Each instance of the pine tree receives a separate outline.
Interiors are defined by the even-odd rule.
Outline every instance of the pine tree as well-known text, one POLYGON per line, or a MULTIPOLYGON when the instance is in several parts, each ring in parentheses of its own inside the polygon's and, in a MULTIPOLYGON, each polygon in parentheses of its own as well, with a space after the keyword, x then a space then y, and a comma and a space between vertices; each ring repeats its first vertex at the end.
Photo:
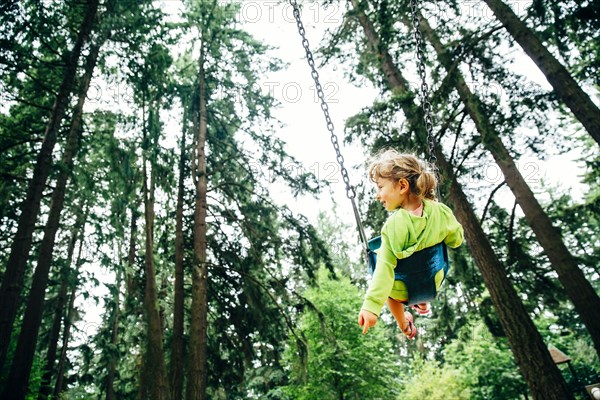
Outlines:
MULTIPOLYGON (((57 132, 63 118, 77 69, 77 62, 83 45, 91 32, 98 7, 98 2, 93 0, 87 5, 77 40, 70 54, 70 58, 58 96, 50 120, 46 129, 45 139, 39 154, 27 197, 23 204, 21 217, 4 278, 0 290, 0 361, 1 366, 5 358, 9 340, 18 306, 18 299, 22 288, 25 265, 29 255, 34 224, 39 208, 39 204, 44 185, 49 173, 52 149, 56 141, 57 132)), ((6 387, 3 396, 15 398, 22 398, 26 394, 30 368, 33 357, 33 351, 30 356, 23 357, 24 364, 16 366, 14 360, 9 379, 12 383, 6 387)), ((36 336, 38 332, 30 332, 36 336)), ((40 315, 42 310, 37 310, 40 315)))

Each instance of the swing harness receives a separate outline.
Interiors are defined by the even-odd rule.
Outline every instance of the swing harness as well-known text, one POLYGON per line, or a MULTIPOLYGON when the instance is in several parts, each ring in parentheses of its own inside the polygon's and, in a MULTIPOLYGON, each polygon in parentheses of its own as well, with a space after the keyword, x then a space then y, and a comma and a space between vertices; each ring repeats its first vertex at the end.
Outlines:
MULTIPOLYGON (((439 271, 443 270, 445 278, 450 265, 446 245, 442 242, 433 246, 421 250, 406 258, 398 259, 394 272, 395 280, 400 280, 405 283, 409 297, 405 304, 410 305, 433 301, 437 291, 434 278, 439 271)), ((349 176, 344 164, 344 159, 341 153, 338 139, 334 131, 334 127, 316 67, 313 55, 310 49, 297 0, 289 0, 306 55, 307 61, 316 87, 316 91, 336 155, 346 189, 346 195, 351 202, 363 250, 370 273, 374 274, 376 263, 376 251, 381 245, 381 235, 367 241, 364 229, 356 203, 356 190, 350 183, 349 176)), ((421 80, 420 93, 427 134, 427 141, 430 164, 435 167, 437 159, 434 153, 435 140, 433 133, 433 120, 429 98, 424 59, 424 44, 423 35, 419 27, 420 19, 418 12, 418 0, 411 0, 412 21, 416 48, 418 70, 421 80)))

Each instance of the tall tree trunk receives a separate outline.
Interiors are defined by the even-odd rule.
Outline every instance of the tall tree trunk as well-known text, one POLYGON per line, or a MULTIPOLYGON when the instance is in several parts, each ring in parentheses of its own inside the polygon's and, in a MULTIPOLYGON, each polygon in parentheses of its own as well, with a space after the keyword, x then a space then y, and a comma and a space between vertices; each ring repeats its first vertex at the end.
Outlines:
POLYGON ((451 166, 440 149, 436 146, 436 154, 441 172, 450 183, 448 198, 458 219, 464 228, 466 241, 470 251, 477 264, 503 327, 516 362, 528 385, 534 399, 543 400, 573 399, 573 394, 569 391, 560 371, 552 359, 547 347, 525 308, 516 291, 507 277, 507 273, 503 264, 499 261, 468 200, 460 185, 457 181, 451 166))
MULTIPOLYGON (((44 371, 37 400, 46 400, 52 391, 51 383, 53 375, 61 329, 64 311, 67 304, 69 266, 65 266, 61 271, 61 281, 57 303, 55 306, 52 327, 50 332, 49 343, 44 371)), ((77 232, 74 232, 69 247, 69 260, 72 254, 72 248, 75 244, 77 232)))
POLYGON ((536 35, 512 10, 507 4, 500 0, 483 0, 485 2, 512 37, 518 43, 544 74, 558 96, 571 111, 600 146, 600 110, 578 84, 567 70, 547 49, 536 35))
POLYGON ((45 294, 49 277, 50 267, 52 263, 56 234, 59 228, 61 214, 63 209, 67 183, 73 168, 73 161, 78 151, 83 113, 83 107, 98 56, 100 45, 92 45, 87 59, 84 76, 80 88, 79 95, 62 160, 63 167, 60 172, 52 196, 48 220, 46 224, 31 288, 15 353, 19 355, 13 360, 9 376, 10 385, 6 387, 3 393, 9 398, 19 399, 26 396, 29 382, 29 378, 37 344, 37 340, 42 319, 44 306, 45 294))
POLYGON ((120 297, 122 274, 120 268, 117 273, 117 277, 116 282, 117 288, 115 293, 113 318, 111 344, 112 348, 109 360, 108 371, 106 383, 106 400, 115 400, 117 399, 114 388, 114 384, 116 372, 116 367, 117 355, 114 353, 117 348, 118 342, 118 334, 120 310, 120 297))
POLYGON ((33 176, 29 184, 26 197, 21 206, 21 212, 17 229, 0 289, 0 370, 4 365, 16 315, 19 308, 26 266, 32 242, 32 237, 43 192, 49 174, 52 161, 52 153, 57 137, 57 133, 64 117, 74 82, 78 63, 82 48, 86 42, 92 30, 98 7, 98 0, 89 0, 80 28, 77 38, 69 56, 61 85, 50 118, 46 127, 43 142, 34 167, 33 176))
MULTIPOLYGON (((572 394, 567 390, 565 380, 552 360, 549 352, 514 288, 508 279, 504 266, 500 263, 487 238, 460 185, 455 178, 452 167, 439 147, 435 146, 434 150, 441 173, 450 183, 449 198, 458 219, 464 227, 466 240, 490 294, 491 299, 497 311, 516 361, 535 399, 573 399, 572 394)), ((361 9, 357 0, 351 0, 356 11, 356 15, 370 43, 371 47, 383 63, 390 63, 385 66, 385 71, 396 77, 398 82, 406 82, 390 56, 379 39, 372 23, 361 9)), ((424 145, 428 142, 422 116, 414 102, 407 100, 400 105, 410 124, 410 130, 416 133, 418 141, 424 145)), ((396 85, 388 78, 389 87, 393 90, 412 99, 411 93, 402 84, 396 85)))
POLYGON ((170 366, 171 399, 183 399, 184 360, 183 356, 184 350, 184 275, 183 267, 184 257, 183 224, 183 210, 184 194, 185 160, 186 142, 185 137, 187 133, 187 105, 184 105, 183 126, 181 142, 178 189, 176 212, 175 262, 175 267, 173 325, 173 331, 170 366))
POLYGON ((81 264, 83 248, 83 236, 85 232, 85 228, 88 210, 86 208, 86 218, 82 224, 81 233, 82 237, 79 243, 79 248, 78 253, 73 270, 73 277, 68 282, 72 282, 72 286, 69 299, 69 304, 67 310, 67 314, 65 318, 62 339, 62 345, 57 368, 57 377, 52 398, 58 398, 63 389, 64 378, 65 374, 65 368, 67 357, 68 344, 70 339, 70 332, 75 312, 74 304, 78 285, 78 277, 79 269, 81 264))
POLYGON ((135 294, 137 290, 134 277, 135 276, 134 272, 136 265, 136 241, 138 229, 137 225, 137 221, 139 217, 138 204, 130 206, 131 217, 130 228, 129 247, 127 259, 127 266, 125 274, 125 308, 126 312, 130 311, 132 305, 135 301, 135 294))
POLYGON ((199 114, 193 118, 199 118, 197 133, 197 170, 192 173, 197 176, 194 222, 194 259, 192 289, 192 312, 190 331, 188 381, 186 396, 187 400, 202 400, 206 399, 207 375, 207 281, 206 244, 207 184, 206 161, 205 147, 207 128, 204 58, 204 41, 201 46, 199 62, 198 89, 199 114))
MULTIPOLYGON (((168 399, 169 393, 164 357, 163 338, 159 310, 154 257, 154 207, 155 173, 154 157, 152 157, 150 177, 148 177, 146 154, 144 155, 143 166, 143 194, 145 214, 145 291, 144 302, 147 326, 147 342, 143 366, 143 383, 146 388, 149 398, 153 400, 161 400, 168 399)), ((153 124, 154 117, 150 115, 149 123, 153 124)), ((146 135, 146 127, 144 127, 144 137, 146 135)), ((155 113, 151 108, 150 114, 155 113)))
POLYGON ((64 325, 62 341, 62 345, 57 368, 57 378, 54 389, 53 398, 59 398, 59 396, 63 390, 63 387, 65 375, 65 369, 67 358, 68 344, 70 340, 70 332, 75 311, 74 304, 77 292, 77 283, 73 283, 73 286, 71 290, 69 301, 69 305, 64 325))
POLYGON ((53 322, 50 335, 45 369, 38 398, 40 400, 44 400, 51 394, 52 390, 51 382, 54 372, 61 327, 67 304, 67 298, 71 272, 71 268, 76 269, 73 266, 73 258, 74 252, 77 242, 82 240, 84 227, 87 217, 87 206, 84 206, 85 211, 78 214, 77 218, 67 250, 67 256, 68 264, 63 269, 61 273, 61 281, 58 298, 54 313, 53 322))
MULTIPOLYGON (((425 19, 421 16, 421 30, 436 50, 440 62, 451 76, 450 82, 454 82, 457 91, 468 113, 481 136, 484 147, 491 153, 502 172, 506 182, 513 193, 528 222, 549 259, 552 267, 556 272, 561 283, 591 335, 597 352, 600 357, 600 298, 578 265, 577 261, 563 242, 559 229, 555 227, 521 174, 508 150, 504 145, 496 130, 482 109, 480 100, 470 89, 462 75, 439 38, 425 19)), ((408 22, 404 21, 407 26, 411 26, 408 22)))

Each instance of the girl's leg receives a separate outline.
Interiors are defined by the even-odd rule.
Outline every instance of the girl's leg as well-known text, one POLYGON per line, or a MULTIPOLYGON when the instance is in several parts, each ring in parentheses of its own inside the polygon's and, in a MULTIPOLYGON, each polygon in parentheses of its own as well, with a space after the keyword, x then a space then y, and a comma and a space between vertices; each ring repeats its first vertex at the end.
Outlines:
POLYGON ((407 322, 404 313, 404 304, 399 301, 395 300, 391 298, 387 298, 387 305, 392 314, 396 320, 401 330, 405 330, 407 326, 407 322))
POLYGON ((387 304, 389 309, 396 320, 401 330, 409 339, 413 339, 417 333, 416 328, 412 322, 412 316, 410 313, 406 312, 410 318, 409 321, 405 315, 404 304, 400 302, 391 298, 387 298, 387 304))

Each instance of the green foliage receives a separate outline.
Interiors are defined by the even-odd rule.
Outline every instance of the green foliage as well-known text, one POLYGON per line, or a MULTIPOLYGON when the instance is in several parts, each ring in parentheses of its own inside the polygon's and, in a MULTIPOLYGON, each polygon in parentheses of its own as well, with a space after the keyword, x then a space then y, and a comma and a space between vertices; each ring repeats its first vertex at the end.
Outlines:
POLYGON ((557 312, 558 316, 548 316, 539 318, 535 321, 539 331, 550 347, 554 347, 566 355, 571 359, 569 365, 565 364, 560 365, 560 369, 571 390, 575 391, 586 385, 594 384, 600 382, 600 361, 589 336, 586 331, 572 322, 572 313, 570 313, 567 322, 562 314, 557 312))
MULTIPOLYGON (((54 305, 63 267, 69 265, 66 250, 75 218, 86 206, 91 209, 81 262, 84 272, 68 274, 69 284, 80 287, 81 297, 104 306, 103 322, 94 336, 82 339, 75 326, 76 341, 69 343, 69 368, 64 398, 97 398, 105 396, 110 361, 118 358, 115 385, 117 398, 132 399, 140 397, 139 375, 146 338, 141 307, 145 281, 140 250, 143 243, 140 194, 142 154, 151 160, 156 179, 155 257, 160 308, 166 344, 172 341, 175 179, 177 146, 173 144, 178 121, 186 138, 184 227, 186 314, 189 318, 190 261, 193 255, 194 163, 194 121, 198 99, 199 45, 204 44, 207 106, 207 166, 209 177, 209 394, 210 398, 321 399, 455 398, 459 399, 520 398, 526 391, 504 340, 502 329, 466 247, 452 253, 452 270, 434 307, 434 318, 417 320, 425 335, 407 345, 383 322, 363 337, 355 320, 361 301, 359 291, 367 282, 353 227, 332 222, 323 214, 314 227, 296 211, 275 203, 269 192, 270 183, 285 184, 292 195, 316 194, 322 185, 287 153, 272 113, 276 100, 260 91, 259 83, 267 73, 281 69, 282 61, 268 57, 269 47, 250 36, 236 21, 242 4, 218 1, 185 1, 182 15, 170 19, 150 0, 104 2, 96 40, 108 40, 101 53, 99 85, 104 89, 119 87, 119 93, 133 93, 121 115, 97 102, 85 117, 84 135, 69 190, 48 291, 47 307, 54 305), (133 265, 126 262, 131 234, 136 253, 133 265), (113 344, 113 324, 118 314, 117 344, 113 344), (137 232, 131 232, 131 219, 138 220, 137 232)), ((65 51, 70 47, 83 3, 23 1, 0 6, 0 85, 3 98, 0 125, 0 281, 27 185, 61 75, 65 51)), ((511 70, 505 37, 498 27, 476 19, 464 23, 460 2, 423 2, 424 16, 433 20, 455 63, 476 86, 486 114, 514 154, 552 155, 547 143, 557 142, 563 150, 580 144, 555 137, 574 130, 571 120, 556 117, 557 105, 552 93, 511 70)), ((598 361, 584 327, 573 319, 573 312, 546 259, 520 215, 491 200, 486 209, 483 225, 496 253, 501 257, 545 340, 568 354, 582 384, 600 381, 598 361)), ((413 94, 390 93, 379 69, 380 58, 368 44, 356 19, 357 10, 351 10, 321 51, 325 58, 339 63, 353 83, 370 80, 383 91, 375 103, 347 121, 344 139, 374 151, 389 144, 421 155, 424 149, 410 129, 415 126, 398 113, 403 105, 414 102, 413 94)), ((490 162, 453 89, 453 76, 445 76, 430 47, 426 54, 436 120, 435 131, 479 212, 494 187, 479 167, 490 162)), ((597 2, 535 1, 529 10, 529 23, 563 58, 571 71, 585 83, 598 84, 598 33, 597 2)), ((590 187, 582 201, 558 190, 542 188, 552 197, 546 208, 593 286, 598 287, 600 170, 596 144, 584 139, 581 158, 587 170, 582 182, 590 187)), ((387 50, 403 70, 415 70, 411 30, 402 23, 408 9, 406 1, 373 0, 359 2, 381 35, 378 51, 387 50)), ((388 215, 371 200, 371 187, 359 186, 360 203, 366 204, 366 227, 376 233, 388 215)), ((46 318, 40 334, 41 344, 31 381, 32 398, 39 384, 49 322, 46 318)), ((574 389, 576 384, 568 369, 562 372, 574 389)), ((79 309, 73 322, 80 323, 85 310, 79 309)))
POLYGON ((44 362, 41 357, 34 358, 30 376, 29 381, 29 390, 25 400, 34 400, 38 398, 37 394, 40 387, 41 382, 43 373, 44 362))
POLYGON ((534 0, 528 11, 529 15, 535 20, 535 26, 539 35, 554 46, 577 78, 595 85, 600 84, 598 69, 600 62, 600 48, 598 44, 600 37, 600 2, 596 0, 583 2, 573 1, 551 1, 534 0))
POLYGON ((455 341, 445 347, 444 352, 444 358, 446 363, 446 368, 462 368, 463 381, 470 390, 470 399, 476 399, 505 398, 516 399, 526 392, 525 385, 514 362, 506 341, 494 338, 483 324, 477 323, 471 327, 466 326, 459 335, 460 340, 455 341))
MULTIPOLYGON (((432 361, 420 362, 416 359, 414 362, 418 365, 415 372, 405 384, 405 388, 397 398, 399 400, 444 399, 469 400, 477 397, 472 397, 471 391, 467 382, 469 373, 462 368, 456 369, 449 367, 444 368, 438 361, 432 361)), ((502 398, 500 397, 489 397, 492 398, 502 398)))
POLYGON ((286 362, 290 375, 290 384, 283 391, 291 399, 366 399, 383 399, 395 396, 398 392, 397 376, 400 370, 395 352, 386 336, 383 323, 364 336, 355 321, 362 301, 356 288, 345 278, 334 279, 322 268, 318 276, 318 287, 309 289, 304 293, 312 306, 304 310, 300 324, 305 343, 308 350, 306 364, 298 353, 297 346, 293 341, 289 343, 286 353, 286 362))

